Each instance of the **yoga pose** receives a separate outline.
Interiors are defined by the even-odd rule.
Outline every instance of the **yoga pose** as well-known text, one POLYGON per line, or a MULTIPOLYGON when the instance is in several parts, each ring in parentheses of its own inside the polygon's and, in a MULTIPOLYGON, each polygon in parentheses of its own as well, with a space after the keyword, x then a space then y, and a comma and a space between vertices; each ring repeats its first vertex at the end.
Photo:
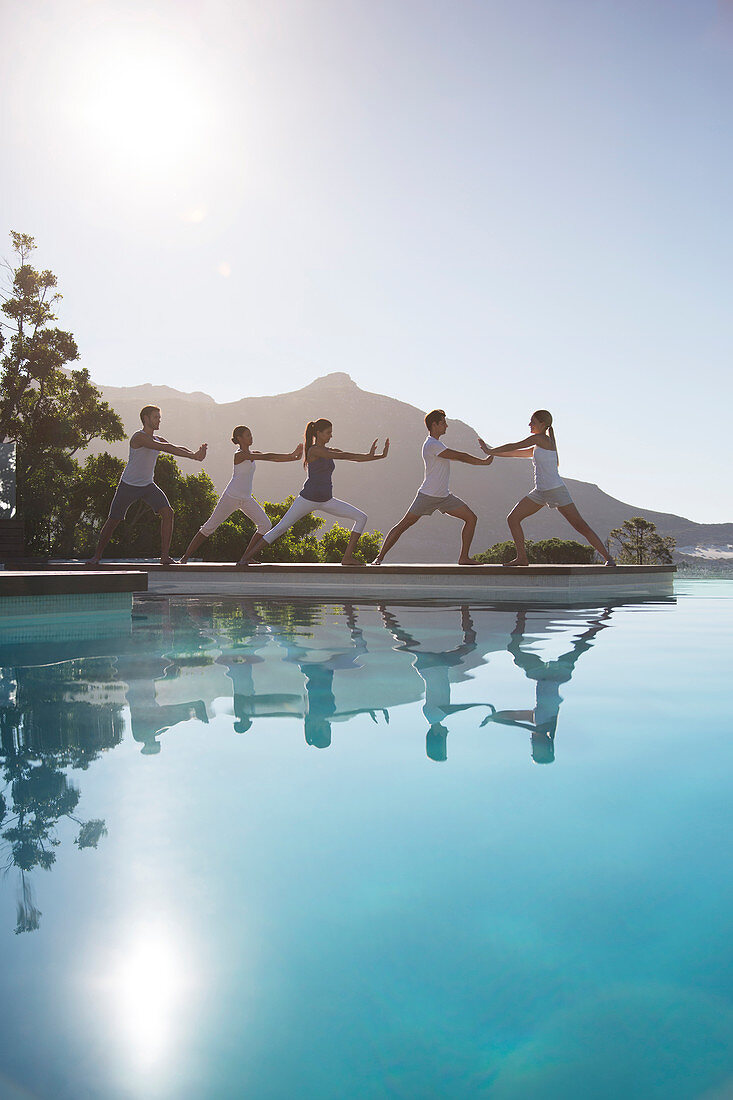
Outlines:
POLYGON ((304 445, 300 442, 293 451, 286 454, 251 451, 253 439, 250 429, 241 424, 233 430, 232 442, 239 446, 235 453, 233 475, 208 519, 194 536, 181 559, 181 564, 186 564, 194 553, 219 525, 239 510, 255 523, 256 529, 247 548, 259 540, 259 536, 270 530, 272 525, 261 505, 252 495, 253 479, 257 460, 279 462, 295 461, 301 457, 304 445))
POLYGON ((165 565, 174 563, 169 553, 174 519, 174 512, 164 492, 153 480, 158 454, 162 452, 202 462, 206 454, 208 444, 202 443, 197 451, 193 452, 187 448, 171 444, 161 437, 154 435, 161 423, 161 412, 158 406, 145 406, 140 413, 142 429, 135 432, 130 439, 129 457, 111 504, 108 518, 101 529, 96 550, 88 564, 97 566, 114 531, 126 514, 132 503, 141 499, 156 513, 161 517, 161 564, 165 565))
POLYGON ((557 509, 600 555, 607 566, 614 566, 615 562, 600 539, 579 513, 563 480, 559 475, 557 450, 551 415, 546 409, 534 412, 529 423, 531 435, 521 441, 491 448, 480 438, 479 443, 483 451, 489 456, 531 458, 534 465, 534 489, 515 505, 507 520, 516 548, 516 557, 506 564, 512 566, 524 566, 529 565, 521 522, 545 506, 557 509))
POLYGON ((345 566, 361 564, 354 558, 354 550, 366 524, 367 515, 352 505, 332 496, 332 475, 336 460, 363 462, 379 460, 387 456, 390 439, 386 439, 381 455, 376 453, 377 439, 366 454, 342 451, 328 446, 332 433, 332 423, 325 419, 320 419, 315 422, 309 422, 305 429, 304 448, 304 463, 308 470, 308 476, 300 493, 278 524, 249 544, 238 564, 246 567, 265 544, 270 545, 301 518, 315 511, 319 511, 335 517, 352 521, 352 530, 342 562, 345 566))
POLYGON ((439 439, 447 430, 446 413, 438 408, 426 414, 425 423, 429 434, 422 447, 422 453, 425 469, 424 480, 406 514, 388 533, 373 564, 380 565, 387 553, 404 533, 423 516, 430 515, 436 510, 464 521, 461 548, 458 565, 470 565, 474 562, 469 555, 470 546, 475 530, 477 517, 464 501, 449 492, 450 460, 458 461, 473 465, 488 466, 493 460, 492 456, 485 458, 476 457, 465 452, 447 448, 439 439))

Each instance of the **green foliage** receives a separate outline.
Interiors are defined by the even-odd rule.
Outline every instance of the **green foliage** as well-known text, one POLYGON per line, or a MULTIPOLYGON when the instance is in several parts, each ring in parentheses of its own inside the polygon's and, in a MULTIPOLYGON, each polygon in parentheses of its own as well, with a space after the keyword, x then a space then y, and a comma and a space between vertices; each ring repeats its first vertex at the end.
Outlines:
MULTIPOLYGON (((325 532, 320 541, 320 560, 324 562, 338 563, 343 557, 351 532, 336 523, 329 531, 325 532)), ((382 532, 378 531, 364 532, 359 541, 353 555, 357 560, 365 564, 372 562, 377 554, 383 538, 382 532)))
POLYGON ((1 310, 8 320, 0 323, 0 347, 5 353, 0 361, 0 437, 17 442, 17 505, 25 520, 27 549, 32 553, 53 553, 68 544, 73 525, 68 512, 69 499, 81 467, 73 456, 97 437, 112 441, 124 438, 122 422, 112 408, 102 400, 86 369, 69 369, 66 365, 80 358, 73 335, 53 326, 56 303, 61 299, 53 272, 37 270, 27 261, 36 244, 31 236, 13 232, 10 239, 17 258, 15 267, 5 264, 10 277, 1 310))
MULTIPOLYGON (((592 547, 575 541, 556 538, 551 538, 534 541, 526 540, 527 557, 531 564, 588 564, 593 561, 595 553, 592 547)), ((500 564, 512 560, 516 555, 516 548, 512 540, 495 544, 482 553, 475 556, 476 562, 480 564, 500 564)))
POLYGON ((662 536, 657 532, 656 524, 641 517, 637 516, 623 522, 622 527, 611 530, 609 538, 617 544, 616 558, 619 564, 670 564, 677 541, 671 536, 662 536))

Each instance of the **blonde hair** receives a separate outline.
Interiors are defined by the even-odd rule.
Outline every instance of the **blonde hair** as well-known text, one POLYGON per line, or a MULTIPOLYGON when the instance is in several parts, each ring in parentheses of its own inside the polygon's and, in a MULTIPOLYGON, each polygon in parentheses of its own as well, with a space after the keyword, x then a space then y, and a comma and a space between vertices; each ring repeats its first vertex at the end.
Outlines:
POLYGON ((553 427, 553 419, 551 413, 546 410, 536 410, 532 415, 532 419, 538 421, 546 427, 555 452, 557 453, 557 447, 555 435, 553 427))
POLYGON ((309 449, 315 442, 317 433, 332 427, 332 423, 324 417, 316 421, 309 421, 305 428, 304 439, 304 448, 303 465, 307 466, 307 457, 309 449))

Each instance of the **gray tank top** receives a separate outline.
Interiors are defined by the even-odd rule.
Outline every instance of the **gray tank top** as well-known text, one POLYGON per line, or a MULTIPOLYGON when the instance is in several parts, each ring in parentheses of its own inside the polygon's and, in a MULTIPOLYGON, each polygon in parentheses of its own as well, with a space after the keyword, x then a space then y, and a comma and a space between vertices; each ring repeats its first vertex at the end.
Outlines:
POLYGON ((317 458, 308 464, 308 476, 301 491, 300 495, 306 499, 315 502, 324 502, 332 498, 332 475, 335 465, 333 459, 317 458))

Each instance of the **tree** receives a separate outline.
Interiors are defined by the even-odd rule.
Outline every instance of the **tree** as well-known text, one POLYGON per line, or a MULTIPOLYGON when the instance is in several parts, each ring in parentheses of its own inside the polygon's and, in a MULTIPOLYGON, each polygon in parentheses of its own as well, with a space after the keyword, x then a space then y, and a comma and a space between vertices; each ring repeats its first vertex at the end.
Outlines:
POLYGON ((613 529, 610 533, 609 539, 615 541, 618 546, 616 557, 619 564, 670 564, 677 541, 671 536, 663 536, 658 533, 655 524, 638 515, 625 521, 621 527, 613 529))
POLYGON ((52 325, 56 318, 55 307, 60 298, 56 276, 50 270, 38 271, 28 261, 36 246, 33 237, 12 231, 10 240, 17 257, 16 266, 4 265, 10 277, 0 307, 7 320, 0 322, 0 351, 6 351, 0 362, 0 437, 17 443, 17 505, 26 522, 26 544, 33 553, 53 553, 65 540, 68 527, 67 502, 81 467, 73 457, 96 437, 112 442, 125 436, 121 419, 101 397, 86 369, 71 369, 66 366, 80 358, 73 335, 52 325))
MULTIPOLYGON (((319 541, 320 557, 323 562, 335 563, 340 562, 345 552, 351 531, 335 523, 330 530, 324 533, 319 541)), ((364 532, 357 545, 354 555, 357 560, 365 564, 372 562, 376 556, 383 539, 383 534, 379 531, 364 532)))

